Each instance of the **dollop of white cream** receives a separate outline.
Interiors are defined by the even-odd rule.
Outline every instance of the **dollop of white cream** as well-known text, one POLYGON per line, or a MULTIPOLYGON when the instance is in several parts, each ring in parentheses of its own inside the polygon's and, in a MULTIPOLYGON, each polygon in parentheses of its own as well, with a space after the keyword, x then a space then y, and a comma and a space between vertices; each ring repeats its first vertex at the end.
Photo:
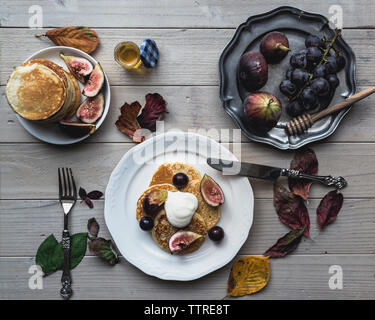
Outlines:
POLYGON ((173 226, 177 228, 181 228, 187 226, 190 222, 194 214, 198 207, 198 199, 191 193, 176 191, 178 192, 172 192, 168 191, 168 196, 164 206, 166 214, 168 220, 173 226))

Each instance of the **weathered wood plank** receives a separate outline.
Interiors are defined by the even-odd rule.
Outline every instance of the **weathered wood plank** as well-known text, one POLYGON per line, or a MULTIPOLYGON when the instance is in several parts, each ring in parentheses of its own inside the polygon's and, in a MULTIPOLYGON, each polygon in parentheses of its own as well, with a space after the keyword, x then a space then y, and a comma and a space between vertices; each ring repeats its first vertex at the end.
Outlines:
MULTIPOLYGON (((102 29, 97 31, 102 43, 93 55, 102 65, 110 80, 111 85, 146 85, 150 86, 181 85, 219 85, 218 61, 222 51, 233 36, 235 30, 221 29, 155 29, 151 30, 129 29, 125 30, 113 29, 102 29), (126 40, 130 40, 140 44, 145 37, 151 37, 157 42, 160 52, 160 60, 157 67, 151 70, 141 70, 134 72, 128 72, 114 62, 113 51, 117 43, 126 40)), ((13 29, 1 28, 0 33, 0 85, 5 84, 14 66, 21 64, 24 60, 34 52, 54 44, 48 39, 38 39, 33 36, 37 31, 30 29, 13 29)), ((375 84, 375 76, 371 66, 375 64, 375 47, 373 40, 375 36, 375 30, 344 30, 344 38, 352 47, 357 56, 357 74, 358 84, 365 86, 375 84)))
MULTIPOLYGON (((84 186, 88 189, 99 189, 104 190, 113 169, 123 155, 131 148, 133 144, 83 144, 66 147, 60 147, 44 144, 7 144, 1 146, 1 180, 0 185, 1 199, 55 199, 58 193, 57 186, 56 167, 72 167, 76 174, 77 184, 84 186)), ((325 144, 313 145, 320 163, 320 174, 344 175, 350 185, 342 191, 346 197, 357 198, 374 197, 375 177, 375 149, 373 144, 359 143, 357 144, 325 144)), ((281 151, 268 146, 250 143, 241 145, 241 156, 242 160, 282 167, 288 167, 294 153, 281 151)), ((272 187, 268 181, 251 180, 256 198, 272 198, 272 187)), ((311 191, 312 197, 321 197, 327 192, 327 188, 316 184, 311 191)), ((229 145, 236 150, 240 149, 238 145, 229 145)))
MULTIPOLYGON (((374 215, 375 199, 347 199, 335 223, 320 233, 316 224, 316 209, 320 200, 310 200, 307 206, 309 210, 311 222, 310 236, 312 240, 304 239, 294 254, 310 255, 315 254, 370 254, 375 253, 375 232, 374 215)), ((60 204, 57 200, 31 201, 3 201, 0 205, 0 256, 10 257, 31 256, 35 255, 39 244, 52 232, 59 240, 61 236, 62 220, 62 213, 60 204), (34 228, 38 221, 38 229, 34 228)), ((288 228, 279 221, 271 200, 267 199, 256 199, 254 210, 254 221, 248 239, 240 251, 240 254, 261 255, 283 235, 288 232, 288 228)), ((95 201, 95 207, 91 210, 83 203, 77 203, 70 217, 70 230, 72 234, 79 232, 85 232, 88 219, 95 217, 100 225, 100 236, 107 239, 111 237, 104 220, 103 209, 104 201, 95 201)))
MULTIPOLYGON (((111 86, 111 106, 106 119, 101 128, 90 138, 84 142, 131 142, 130 138, 119 132, 115 126, 115 122, 119 115, 119 109, 125 101, 129 103, 137 100, 143 103, 145 94, 151 92, 158 92, 164 97, 168 104, 169 113, 164 120, 165 131, 176 129, 185 131, 194 130, 211 133, 207 130, 216 128, 220 133, 220 130, 235 129, 236 125, 223 109, 218 93, 220 89, 216 86, 201 86, 156 87, 111 86)), ((375 107, 375 95, 357 103, 342 121, 334 134, 322 142, 375 142, 375 107)), ((8 105, 5 96, 0 97, 0 112, 2 116, 0 120, 0 142, 11 143, 36 142, 40 141, 27 133, 17 119, 15 114, 8 105)), ((250 142, 248 138, 242 136, 242 142, 250 142)), ((0 95, 4 94, 4 87, 0 87, 0 95)), ((229 136, 231 143, 233 139, 232 132, 229 136)), ((362 86, 359 90, 367 88, 362 86)))
MULTIPOLYGON (((306 256, 292 255, 285 258, 271 260, 271 275, 269 283, 261 292, 250 296, 246 296, 239 299, 349 299, 375 299, 375 285, 374 270, 375 262, 374 255, 328 255, 306 256), (328 281, 333 274, 329 274, 329 269, 333 264, 341 267, 343 271, 343 290, 333 290, 329 288, 328 281)), ((110 267, 95 257, 85 257, 79 266, 72 271, 74 295, 73 299, 200 299, 222 299, 226 294, 227 279, 233 262, 219 270, 196 281, 185 282, 165 281, 146 275, 139 270, 122 259, 118 265, 110 267)), ((57 272, 43 279, 43 290, 31 290, 28 286, 28 281, 31 276, 28 272, 30 266, 34 264, 34 258, 0 258, 0 299, 61 299, 59 295, 61 272, 57 272)))
MULTIPOLYGON (((42 0, 37 3, 43 9, 43 25, 47 27, 52 26, 66 26, 68 15, 70 25, 80 25, 84 24, 93 27, 131 27, 154 28, 166 27, 201 28, 234 28, 239 24, 245 21, 249 16, 269 11, 277 7, 286 5, 295 6, 307 11, 319 13, 328 17, 333 15, 329 11, 330 5, 340 5, 343 11, 343 23, 345 27, 375 26, 369 13, 375 10, 374 3, 370 0, 359 0, 354 2, 350 0, 336 0, 320 1, 297 3, 292 0, 247 1, 243 0, 219 1, 201 0, 197 1, 185 0, 173 1, 163 0, 156 3, 152 0, 140 1, 93 1, 79 1, 75 0, 53 1, 42 0)), ((1 1, 2 10, 0 17, 0 26, 11 27, 28 27, 30 18, 35 12, 29 13, 29 9, 34 3, 23 1, 1 1)))

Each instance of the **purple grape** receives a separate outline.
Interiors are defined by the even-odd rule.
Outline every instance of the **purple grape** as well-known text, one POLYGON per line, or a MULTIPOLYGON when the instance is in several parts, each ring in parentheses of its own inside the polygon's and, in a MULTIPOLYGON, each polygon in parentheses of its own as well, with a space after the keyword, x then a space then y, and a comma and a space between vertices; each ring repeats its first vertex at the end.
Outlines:
POLYGON ((307 48, 310 47, 323 47, 324 45, 324 41, 319 37, 315 35, 311 35, 310 33, 310 35, 306 37, 305 41, 305 45, 307 48))
POLYGON ((311 85, 311 89, 319 96, 325 96, 329 94, 330 92, 330 85, 328 81, 324 78, 320 77, 322 78, 317 78, 312 81, 311 85))
POLYGON ((339 86, 340 82, 337 76, 338 75, 332 74, 331 74, 326 77, 326 78, 329 83, 331 88, 334 89, 335 89, 339 86))
POLYGON ((345 66, 346 64, 346 60, 344 56, 340 55, 339 54, 336 58, 337 68, 337 72, 341 71, 345 66))
POLYGON ((326 69, 326 73, 329 74, 334 74, 338 72, 338 66, 336 58, 333 57, 333 56, 329 56, 326 58, 328 62, 325 65, 326 69))
POLYGON ((294 70, 291 75, 291 80, 296 86, 300 88, 301 87, 309 80, 309 75, 307 71, 303 69, 298 68, 294 70))
POLYGON ((294 68, 306 68, 307 63, 306 56, 305 54, 295 53, 297 54, 292 55, 290 59, 290 65, 294 68))
POLYGON ((320 62, 321 59, 323 55, 322 51, 317 47, 309 47, 308 46, 306 55, 307 63, 311 65, 312 64, 320 62))
POLYGON ((316 94, 312 88, 311 87, 307 87, 302 91, 301 98, 302 102, 305 109, 306 110, 310 110, 314 109, 317 105, 318 104, 318 100, 316 94))
POLYGON ((209 230, 208 233, 209 238, 214 241, 219 241, 223 239, 224 235, 224 229, 219 226, 215 226, 209 230))
POLYGON ((279 88, 282 93, 287 97, 289 98, 293 96, 297 93, 297 87, 289 80, 283 80, 280 84, 279 88))
POLYGON ((325 65, 321 64, 317 65, 313 72, 313 77, 316 78, 325 77, 326 75, 326 70, 325 65))
POLYGON ((304 113, 304 109, 301 101, 299 100, 294 100, 287 105, 286 110, 287 114, 292 117, 294 117, 302 115, 304 113))
POLYGON ((172 180, 173 184, 174 185, 178 188, 182 188, 186 186, 188 184, 189 180, 188 176, 184 173, 180 172, 182 173, 177 173, 174 175, 172 180))
POLYGON ((154 222, 152 218, 150 217, 142 217, 139 222, 140 228, 145 231, 148 231, 152 229, 154 225, 154 222))

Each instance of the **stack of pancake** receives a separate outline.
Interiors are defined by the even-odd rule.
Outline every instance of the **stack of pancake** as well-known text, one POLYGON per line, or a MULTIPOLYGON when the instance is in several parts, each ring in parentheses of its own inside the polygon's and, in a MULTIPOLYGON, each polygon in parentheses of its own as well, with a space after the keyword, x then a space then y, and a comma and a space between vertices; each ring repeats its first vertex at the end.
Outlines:
MULTIPOLYGON (((200 185, 202 178, 199 172, 193 167, 187 164, 178 162, 174 163, 166 163, 161 165, 153 175, 149 188, 144 191, 137 201, 136 217, 138 221, 145 215, 142 206, 143 200, 152 190, 161 189, 167 190, 173 192, 179 191, 192 193, 198 198, 198 208, 193 217, 189 225, 182 229, 197 233, 203 236, 181 251, 179 254, 184 254, 196 251, 203 243, 208 230, 215 226, 219 220, 221 215, 221 206, 217 207, 213 207, 207 204, 202 197, 200 191, 200 185), (172 180, 174 175, 180 172, 185 173, 189 179, 188 185, 181 189, 177 189, 173 184, 172 180)), ((169 252, 169 247, 168 243, 171 236, 179 230, 170 224, 163 208, 154 219, 154 226, 152 230, 152 236, 157 245, 164 250, 169 252)))
POLYGON ((77 81, 71 73, 67 72, 60 66, 46 59, 34 59, 28 61, 22 65, 15 68, 8 81, 6 88, 6 95, 8 102, 11 107, 17 114, 26 119, 47 123, 56 122, 61 120, 70 118, 74 115, 80 104, 81 94, 77 81))

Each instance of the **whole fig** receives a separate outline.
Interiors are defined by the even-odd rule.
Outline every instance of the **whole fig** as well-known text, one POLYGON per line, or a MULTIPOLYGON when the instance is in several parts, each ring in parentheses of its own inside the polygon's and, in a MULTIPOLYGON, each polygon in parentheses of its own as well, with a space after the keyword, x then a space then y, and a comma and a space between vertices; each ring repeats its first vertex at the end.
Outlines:
POLYGON ((268 66, 266 61, 263 55, 258 52, 251 51, 242 55, 239 62, 238 71, 239 78, 242 84, 247 90, 251 91, 255 91, 261 88, 267 83, 268 79, 268 66))
POLYGON ((288 38, 283 33, 274 31, 276 32, 271 32, 266 35, 262 40, 260 46, 260 51, 263 55, 268 63, 277 63, 281 61, 288 53, 290 51, 288 38))
POLYGON ((244 103, 244 112, 250 126, 256 131, 262 132, 266 132, 270 130, 275 127, 281 115, 282 106, 281 103, 277 97, 269 93, 263 92, 259 92, 257 93, 252 93, 245 98, 244 103))

